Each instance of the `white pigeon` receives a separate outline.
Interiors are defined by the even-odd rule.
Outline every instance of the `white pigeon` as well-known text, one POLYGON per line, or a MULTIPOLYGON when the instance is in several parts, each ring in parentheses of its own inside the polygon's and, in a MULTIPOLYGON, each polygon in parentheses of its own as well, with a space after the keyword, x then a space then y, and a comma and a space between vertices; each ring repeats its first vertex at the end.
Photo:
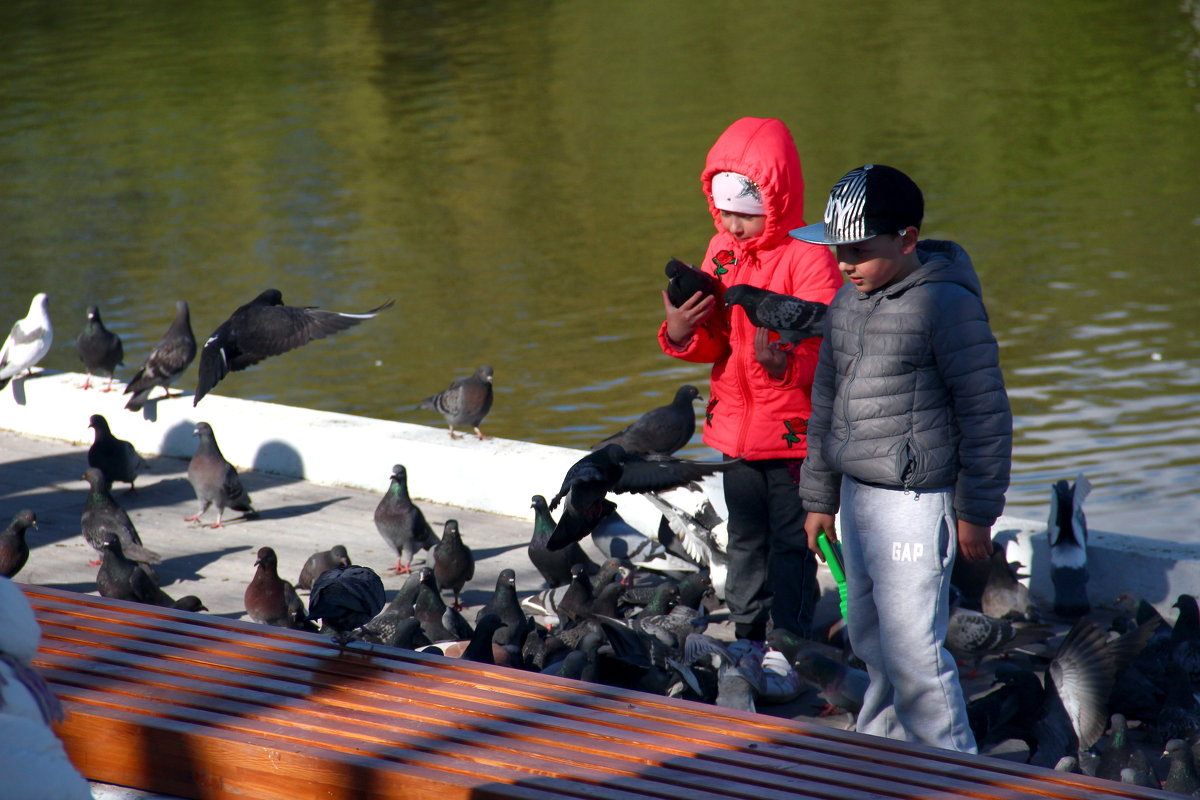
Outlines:
POLYGON ((15 323, 0 352, 0 389, 4 388, 10 380, 24 370, 30 371, 50 350, 53 337, 53 331, 47 308, 47 294, 38 292, 31 302, 27 316, 15 323))

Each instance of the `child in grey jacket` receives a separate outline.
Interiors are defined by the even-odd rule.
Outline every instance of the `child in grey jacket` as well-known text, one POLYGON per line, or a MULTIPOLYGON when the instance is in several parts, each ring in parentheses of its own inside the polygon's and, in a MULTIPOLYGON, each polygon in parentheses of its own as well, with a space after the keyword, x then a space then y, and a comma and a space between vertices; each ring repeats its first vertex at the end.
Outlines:
POLYGON ((980 283, 966 252, 952 241, 918 240, 924 209, 922 192, 906 174, 885 165, 865 165, 846 174, 832 189, 823 222, 790 231, 797 239, 835 247, 840 269, 848 280, 830 305, 813 388, 808 457, 802 469, 800 493, 807 513, 806 532, 814 552, 819 531, 836 541, 835 516, 839 509, 847 586, 847 625, 852 648, 866 665, 871 681, 856 726, 861 732, 976 753, 954 660, 944 646, 949 613, 949 581, 955 553, 971 561, 987 559, 992 549, 990 529, 1003 509, 1011 462, 1012 418, 994 339, 984 307, 980 283))

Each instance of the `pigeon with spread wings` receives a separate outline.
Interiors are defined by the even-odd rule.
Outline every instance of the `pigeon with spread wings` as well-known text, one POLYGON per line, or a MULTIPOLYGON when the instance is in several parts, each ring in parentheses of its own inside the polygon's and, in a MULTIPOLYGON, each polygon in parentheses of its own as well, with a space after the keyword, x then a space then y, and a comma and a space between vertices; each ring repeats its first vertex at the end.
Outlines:
POLYGON ((284 305, 280 290, 268 288, 253 300, 237 309, 206 341, 200 355, 199 380, 193 402, 194 406, 230 372, 243 370, 269 357, 278 355, 359 324, 392 305, 392 300, 363 313, 348 313, 329 311, 314 307, 297 307, 284 305))

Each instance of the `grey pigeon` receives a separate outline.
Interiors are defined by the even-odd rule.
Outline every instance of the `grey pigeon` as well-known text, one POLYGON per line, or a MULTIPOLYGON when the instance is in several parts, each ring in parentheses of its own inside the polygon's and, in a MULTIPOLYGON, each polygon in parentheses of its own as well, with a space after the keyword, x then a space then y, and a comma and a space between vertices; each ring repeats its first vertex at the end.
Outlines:
POLYGON ((422 631, 434 643, 458 640, 456 636, 445 624, 445 612, 449 608, 444 602, 432 568, 423 566, 418 572, 420 581, 414 603, 414 615, 421 623, 422 631))
POLYGON ((716 293, 717 285, 715 278, 711 275, 678 259, 672 258, 665 267, 665 274, 668 279, 666 291, 671 304, 678 308, 698 292, 704 297, 711 296, 716 293))
POLYGON ((531 506, 534 510, 534 528, 527 550, 528 557, 544 579, 548 587, 564 586, 570 582, 571 577, 570 572, 571 566, 577 563, 583 564, 590 574, 594 574, 599 568, 583 550, 579 543, 573 543, 562 549, 552 551, 546 546, 555 527, 555 522, 551 515, 545 498, 541 495, 533 495, 531 506))
POLYGON ((1019 581, 1003 547, 996 544, 990 557, 988 570, 980 600, 982 612, 990 616, 1012 620, 1036 621, 1037 615, 1027 587, 1019 581))
POLYGON ((111 532, 119 538, 124 555, 143 564, 160 563, 162 559, 158 554, 145 548, 137 531, 128 515, 117 503, 111 494, 109 481, 102 470, 92 467, 85 470, 83 477, 89 484, 89 491, 81 517, 81 531, 85 539, 98 552, 102 554, 106 535, 111 532))
POLYGON ((110 391, 117 366, 123 364, 124 353, 122 341, 119 336, 104 326, 98 307, 90 304, 87 308, 85 325, 76 338, 76 351, 87 372, 87 376, 82 388, 89 389, 91 377, 95 374, 107 375, 110 380, 103 391, 110 391))
POLYGON ((252 621, 262 624, 299 630, 316 631, 316 626, 308 620, 304 606, 291 583, 281 578, 278 573, 278 557, 271 547, 262 547, 257 551, 255 564, 256 568, 255 574, 244 592, 244 608, 252 621))
POLYGON ((627 454, 654 455, 671 455, 688 443, 695 431, 695 413, 693 404, 701 395, 694 385, 683 385, 677 391, 671 403, 648 411, 628 426, 592 446, 592 451, 609 444, 617 444, 622 446, 627 454))
POLYGON ((564 624, 582 619, 591 614, 595 596, 595 592, 583 566, 578 564, 571 567, 572 580, 558 602, 557 611, 564 624))
POLYGON ((745 663, 731 664, 722 664, 718 670, 718 690, 715 705, 735 710, 753 713, 757 711, 755 699, 757 695, 758 676, 752 666, 749 659, 744 659, 745 663))
POLYGON ((463 541, 457 520, 446 520, 441 540, 431 549, 434 563, 433 567, 439 587, 451 590, 454 596, 452 606, 456 610, 462 609, 459 597, 464 585, 474 577, 475 569, 475 560, 471 549, 463 541))
POLYGON ((791 295, 781 294, 744 284, 728 287, 723 297, 727 307, 736 305, 742 307, 753 325, 777 332, 782 342, 793 343, 821 335, 823 322, 828 306, 821 302, 803 300, 791 295))
POLYGON ((815 689, 822 700, 827 704, 820 715, 825 716, 841 710, 856 714, 860 711, 869 681, 866 671, 848 665, 823 654, 811 647, 800 651, 792 661, 798 675, 815 689))
POLYGON ((194 406, 230 372, 243 370, 269 357, 276 356, 362 323, 392 305, 392 300, 363 313, 348 313, 329 311, 314 307, 296 307, 284 305, 281 292, 276 289, 267 289, 252 300, 236 309, 206 340, 200 354, 199 378, 193 402, 194 406))
POLYGON ((439 540, 421 511, 412 501, 409 495, 406 468, 398 464, 393 466, 389 487, 374 511, 374 519, 378 532, 387 544, 397 552, 398 558, 395 570, 396 574, 409 574, 415 553, 423 549, 431 549, 439 540))
POLYGON ((475 622, 477 627, 487 614, 496 614, 507 627, 496 630, 496 643, 502 645, 512 643, 520 645, 530 626, 526 615, 518 599, 515 571, 506 567, 498 572, 493 594, 476 614, 475 622))
POLYGON ((53 339, 53 330, 47 308, 47 294, 38 292, 33 298, 26 316, 14 324, 0 351, 0 389, 4 388, 10 380, 24 371, 32 375, 32 369, 49 352, 53 339))
POLYGON ((360 635, 364 641, 409 650, 416 650, 432 644, 421 628, 420 620, 412 617, 391 620, 384 624, 376 624, 382 617, 390 613, 386 608, 381 615, 360 630, 360 635))
POLYGON ((143 365, 126 386, 125 393, 132 394, 125 407, 132 411, 141 411, 154 388, 161 387, 170 396, 170 387, 195 359, 197 347, 190 321, 190 311, 186 301, 180 300, 176 304, 176 312, 172 322, 152 350, 143 365))
POLYGON ((236 469, 222 455, 211 427, 206 421, 196 423, 193 433, 199 440, 196 452, 190 460, 187 475, 199 502, 199 508, 195 515, 184 518, 187 522, 199 522, 202 515, 210 506, 215 505, 217 509, 217 518, 212 528, 223 527, 222 518, 226 509, 244 512, 247 517, 255 515, 250 497, 244 488, 236 469))
POLYGON ((104 597, 149 604, 156 604, 161 590, 155 580, 141 568, 138 563, 128 558, 123 552, 120 540, 116 533, 108 532, 104 537, 102 548, 102 559, 96 580, 99 594, 104 597))
MULTIPOLYGON (((419 573, 410 573, 405 583, 385 608, 372 620, 363 627, 366 640, 397 646, 393 642, 406 635, 401 630, 405 621, 415 617, 414 603, 420 584, 419 573)), ((426 641, 421 645, 406 645, 410 650, 431 642, 426 641)))
POLYGON ((322 573, 314 582, 309 600, 308 615, 309 619, 322 621, 322 632, 331 634, 335 642, 342 646, 350 639, 353 631, 368 623, 384 608, 386 597, 382 579, 368 567, 352 565, 347 567, 336 567, 322 573))
POLYGON ((296 589, 310 590, 315 579, 325 571, 337 567, 349 567, 352 563, 345 546, 339 544, 327 550, 314 553, 307 559, 295 584, 296 589))
POLYGON ((1090 489, 1090 484, 1081 474, 1073 485, 1062 479, 1054 484, 1048 526, 1048 540, 1050 548, 1050 575, 1054 593, 1053 610, 1056 615, 1071 620, 1079 619, 1091 610, 1087 592, 1088 571, 1087 560, 1087 527, 1082 505, 1090 489))
POLYGON ((130 443, 114 436, 105 417, 99 414, 93 414, 90 418, 89 426, 94 429, 94 440, 87 453, 88 465, 101 470, 110 483, 121 482, 129 483, 131 491, 135 489, 135 482, 138 472, 147 470, 149 465, 130 443))
POLYGON ((1115 713, 1110 716, 1110 735, 1097 764, 1096 776, 1107 780, 1120 781, 1122 770, 1133 769, 1135 773, 1152 774, 1152 768, 1144 751, 1129 740, 1127 721, 1123 714, 1115 713))
POLYGON ((448 424, 450 437, 459 438, 455 431, 455 427, 471 426, 480 440, 487 438, 478 427, 491 409, 493 401, 493 368, 489 366, 480 366, 471 376, 455 380, 447 389, 424 399, 419 403, 418 408, 436 411, 442 415, 448 424))
POLYGON ((1169 740, 1166 744, 1163 755, 1169 759, 1169 770, 1161 788, 1165 791, 1188 796, 1195 796, 1200 789, 1200 775, 1197 771, 1191 752, 1185 741, 1177 738, 1169 740))
POLYGON ((505 624, 498 615, 488 613, 478 620, 469 644, 463 653, 462 658, 473 662, 492 665, 496 663, 495 653, 493 648, 495 635, 497 631, 503 628, 505 624))
POLYGON ((25 539, 25 532, 30 527, 37 528, 37 519, 33 511, 24 508, 15 515, 7 528, 0 535, 0 576, 11 578, 17 574, 27 562, 29 554, 29 546, 25 539))

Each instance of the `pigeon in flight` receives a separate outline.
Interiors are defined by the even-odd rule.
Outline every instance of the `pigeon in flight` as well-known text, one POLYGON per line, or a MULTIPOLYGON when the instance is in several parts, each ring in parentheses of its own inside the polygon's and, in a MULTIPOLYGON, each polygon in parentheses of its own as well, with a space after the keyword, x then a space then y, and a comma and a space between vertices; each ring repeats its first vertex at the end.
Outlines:
POLYGON ((135 449, 131 443, 114 436, 105 417, 99 414, 95 414, 90 417, 89 427, 94 429, 94 441, 87 452, 88 465, 101 470, 110 483, 117 482, 129 482, 131 492, 135 489, 134 483, 138 472, 149 469, 149 465, 135 449))
POLYGON ((187 302, 179 299, 176 304, 176 313, 172 322, 154 347, 141 369, 135 374, 125 389, 125 393, 133 395, 124 407, 135 412, 142 409, 154 388, 161 386, 169 397, 171 384, 184 372, 196 356, 196 343, 190 322, 190 312, 187 302))
POLYGON ((250 302, 241 306, 211 334, 204 344, 200 355, 199 380, 193 402, 194 406, 231 371, 243 370, 269 357, 278 355, 359 324, 392 305, 392 300, 363 313, 348 313, 329 311, 314 307, 297 307, 284 305, 281 292, 276 289, 267 289, 250 302))
POLYGON ((353 565, 346 567, 338 567, 325 571, 314 581, 309 601, 308 618, 314 620, 319 619, 323 621, 322 633, 330 633, 337 644, 342 647, 349 641, 354 631, 369 622, 382 611, 386 603, 385 590, 381 579, 374 571, 367 567, 353 565))
POLYGON ((111 390, 116 367, 123 364, 124 353, 122 341, 118 335, 104 327, 98 307, 90 304, 87 308, 85 325, 76 338, 76 351, 88 374, 82 388, 89 389, 92 374, 108 375, 109 381, 103 391, 111 390))
POLYGON ((743 284, 728 287, 724 295, 726 307, 737 305, 743 308, 752 324, 757 327, 769 329, 779 333, 781 341, 793 344, 803 340, 821 335, 822 324, 828 307, 825 303, 804 300, 790 295, 777 293, 743 284))
POLYGON ((421 401, 418 408, 436 411, 443 415, 448 425, 451 438, 460 438, 455 432, 455 426, 471 426, 480 440, 487 438, 478 427, 491 409, 493 401, 493 368, 489 366, 481 366, 469 377, 457 379, 446 389, 421 401))
POLYGON ((223 512, 227 509, 244 512, 249 517, 255 513, 249 496, 242 484, 235 467, 224 458, 218 446, 211 426, 204 421, 196 423, 193 434, 199 438, 197 449, 189 464, 187 476, 197 496, 200 506, 197 513, 184 519, 188 522, 199 522, 202 514, 212 505, 217 506, 217 518, 212 528, 222 527, 223 512))
POLYGON ((609 444, 619 444, 629 454, 640 454, 671 455, 689 442, 695 430, 695 413, 692 403, 701 397, 698 389, 691 384, 679 387, 671 404, 652 409, 623 429, 592 446, 592 451, 609 444))
POLYGON ((47 308, 47 294, 38 292, 32 299, 27 316, 15 323, 0 351, 0 389, 5 388, 11 379, 23 371, 32 372, 32 368, 49 352, 53 338, 53 330, 47 308))
POLYGON ((674 307, 680 307, 697 292, 701 293, 702 297, 714 295, 717 287, 716 280, 709 274, 695 267, 677 259, 673 258, 666 264, 665 273, 668 279, 667 292, 668 298, 674 307))

